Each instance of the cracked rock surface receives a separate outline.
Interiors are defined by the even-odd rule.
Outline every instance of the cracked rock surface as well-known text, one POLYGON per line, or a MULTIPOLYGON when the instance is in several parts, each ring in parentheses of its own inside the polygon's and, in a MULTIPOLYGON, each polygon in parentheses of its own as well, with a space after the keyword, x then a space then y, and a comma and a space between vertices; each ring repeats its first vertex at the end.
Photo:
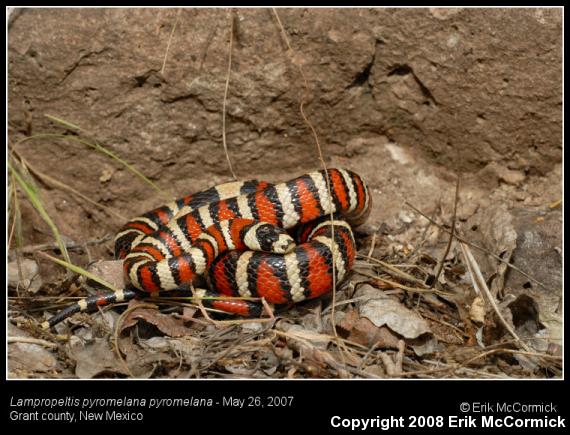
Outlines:
MULTIPOLYGON (((234 21, 232 65, 227 105, 227 138, 229 153, 238 177, 282 181, 320 166, 311 134, 298 109, 305 90, 297 65, 302 65, 310 88, 304 108, 317 130, 328 163, 346 166, 363 174, 378 197, 375 218, 381 221, 398 215, 403 197, 433 206, 437 196, 452 190, 455 172, 474 182, 480 199, 504 183, 517 186, 561 171, 561 13, 560 9, 286 9, 278 11, 294 52, 290 57, 272 9, 16 9, 11 12, 8 28, 8 84, 9 134, 11 145, 31 134, 67 132, 45 114, 70 122, 141 170, 172 195, 180 196, 230 179, 222 143, 222 106, 227 72, 230 20, 234 21), (410 183, 402 179, 402 167, 410 168, 410 183)), ((165 202, 155 192, 116 162, 77 143, 51 138, 24 142, 16 148, 29 164, 129 218, 165 202)), ((74 238, 93 237, 116 230, 122 221, 57 190, 50 191, 51 207, 65 233, 74 238)), ((542 199, 556 200, 559 188, 542 199)))

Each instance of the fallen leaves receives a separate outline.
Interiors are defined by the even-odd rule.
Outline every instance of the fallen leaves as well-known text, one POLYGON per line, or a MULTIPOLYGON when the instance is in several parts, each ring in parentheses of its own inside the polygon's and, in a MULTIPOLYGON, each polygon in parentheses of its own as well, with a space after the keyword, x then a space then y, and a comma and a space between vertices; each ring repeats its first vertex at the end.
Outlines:
POLYGON ((171 337, 183 337, 192 334, 192 330, 185 325, 185 321, 183 319, 174 317, 170 315, 161 313, 158 309, 142 308, 135 308, 139 305, 147 305, 149 304, 134 300, 129 303, 129 308, 134 308, 126 317, 120 327, 120 332, 122 332, 138 323, 141 320, 153 325, 164 334, 171 337))

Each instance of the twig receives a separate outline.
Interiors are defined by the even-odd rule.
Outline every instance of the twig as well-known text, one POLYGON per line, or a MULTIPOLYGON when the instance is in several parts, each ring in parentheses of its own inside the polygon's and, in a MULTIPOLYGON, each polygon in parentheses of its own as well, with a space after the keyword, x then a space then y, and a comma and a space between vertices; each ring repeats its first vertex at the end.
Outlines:
POLYGON ((458 175, 457 179, 456 184, 453 215, 451 225, 451 230, 449 239, 444 253, 441 259, 438 264, 438 267, 434 275, 434 278, 431 287, 435 286, 437 283, 440 275, 442 271, 445 260, 450 250, 455 233, 455 229, 457 213, 457 207, 459 196, 460 177, 458 175))
MULTIPOLYGON (((370 299, 366 296, 358 296, 360 297, 356 297, 340 301, 337 301, 335 304, 337 307, 340 306, 360 301, 370 299)), ((330 305, 323 310, 322 311, 321 315, 323 316, 327 315, 328 312, 332 310, 332 302, 331 305, 330 305)))
POLYGON ((372 279, 381 281, 386 283, 394 287, 402 289, 408 291, 416 293, 434 293, 440 295, 450 297, 454 295, 437 289, 422 288, 412 287, 406 286, 402 284, 376 276, 360 270, 357 270, 358 273, 364 276, 366 276, 372 279))
POLYGON ((364 368, 366 361, 371 354, 377 349, 382 342, 381 340, 377 340, 370 348, 362 358, 360 363, 358 367, 359 370, 362 370, 364 368))
POLYGON ((402 340, 398 340, 398 351, 393 361, 387 353, 381 353, 380 357, 386 369, 386 373, 390 376, 399 376, 402 372, 402 368, 403 358, 405 347, 405 342, 402 340))
POLYGON ((34 344, 50 348, 56 348, 59 346, 58 345, 45 340, 33 338, 31 337, 20 337, 11 336, 7 337, 7 342, 10 343, 19 343, 34 344))
POLYGON ((368 260, 370 260, 374 251, 376 240, 377 234, 375 231, 372 236, 372 239, 369 251, 367 257, 368 260))
MULTIPOLYGON (((321 333, 317 333, 323 340, 326 338, 332 343, 336 344, 341 341, 345 345, 349 345, 362 350, 363 353, 368 350, 368 347, 362 344, 343 338, 339 336, 338 339, 336 337, 321 333)), ((298 335, 295 335, 286 331, 275 329, 269 330, 276 335, 278 335, 291 338, 295 340, 304 341, 307 345, 311 344, 306 340, 298 335)))
POLYGON ((422 310, 421 315, 421 316, 429 319, 435 322, 436 322, 453 329, 457 334, 460 334, 458 338, 463 341, 464 337, 468 335, 467 333, 456 326, 450 323, 429 314, 424 310, 422 310))
MULTIPOLYGON (((373 257, 369 256, 362 256, 361 254, 357 254, 357 257, 361 257, 374 262, 381 266, 389 271, 388 273, 390 273, 408 281, 415 283, 424 288, 429 289, 430 287, 426 285, 424 281, 416 278, 415 277, 400 270, 395 266, 377 259, 373 257)), ((410 267, 418 267, 415 265, 410 265, 410 267)))

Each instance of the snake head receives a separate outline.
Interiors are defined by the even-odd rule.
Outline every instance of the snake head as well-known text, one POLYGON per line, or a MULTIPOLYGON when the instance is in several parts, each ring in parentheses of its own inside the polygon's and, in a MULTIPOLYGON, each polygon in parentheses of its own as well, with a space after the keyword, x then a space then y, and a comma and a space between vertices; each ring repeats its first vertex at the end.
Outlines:
POLYGON ((291 236, 284 229, 268 223, 260 223, 253 226, 245 235, 244 242, 249 249, 274 253, 279 254, 283 254, 291 252, 296 247, 295 242, 291 236))

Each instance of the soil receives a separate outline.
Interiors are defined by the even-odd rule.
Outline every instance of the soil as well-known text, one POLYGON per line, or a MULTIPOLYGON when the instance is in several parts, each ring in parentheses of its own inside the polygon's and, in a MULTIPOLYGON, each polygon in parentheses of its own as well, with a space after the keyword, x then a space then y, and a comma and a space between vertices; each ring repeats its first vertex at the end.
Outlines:
MULTIPOLYGON (((179 197, 231 179, 222 141, 222 111, 227 75, 231 28, 232 58, 226 109, 227 150, 238 178, 283 181, 321 167, 314 139, 300 112, 300 101, 317 132, 327 166, 341 166, 358 172, 369 184, 375 205, 364 232, 379 235, 376 248, 385 256, 396 242, 410 250, 419 249, 419 235, 427 223, 406 202, 448 226, 452 218, 457 176, 461 179, 457 218, 462 226, 480 212, 502 206, 518 218, 512 223, 519 236, 530 231, 526 217, 547 216, 544 251, 553 257, 538 274, 559 291, 547 300, 555 300, 561 289, 561 261, 554 248, 561 248, 561 217, 556 204, 562 197, 562 9, 278 9, 278 13, 293 51, 288 46, 271 9, 12 9, 8 25, 8 132, 10 149, 28 164, 32 174, 45 174, 119 214, 110 214, 42 177, 34 178, 47 211, 68 242, 83 244, 112 236, 127 219, 164 203, 167 197, 179 197), (144 173, 167 193, 162 196, 115 160, 77 142, 50 137, 23 139, 39 134, 63 134, 101 144, 144 173), (307 80, 309 92, 305 91, 299 65, 307 80), (53 117, 78 127, 64 126, 53 117)), ((21 195, 22 244, 26 246, 54 242, 49 228, 21 195)), ((72 259, 79 263, 112 258, 112 240, 72 252, 72 259)), ((60 282, 67 272, 35 255, 44 284, 60 282)), ((441 231, 430 252, 436 260, 445 251, 446 235, 441 231)), ((518 296, 526 281, 518 276, 513 285, 518 296)), ((520 266, 530 265, 518 256, 520 266)), ((40 291, 54 294, 49 286, 40 291)))

